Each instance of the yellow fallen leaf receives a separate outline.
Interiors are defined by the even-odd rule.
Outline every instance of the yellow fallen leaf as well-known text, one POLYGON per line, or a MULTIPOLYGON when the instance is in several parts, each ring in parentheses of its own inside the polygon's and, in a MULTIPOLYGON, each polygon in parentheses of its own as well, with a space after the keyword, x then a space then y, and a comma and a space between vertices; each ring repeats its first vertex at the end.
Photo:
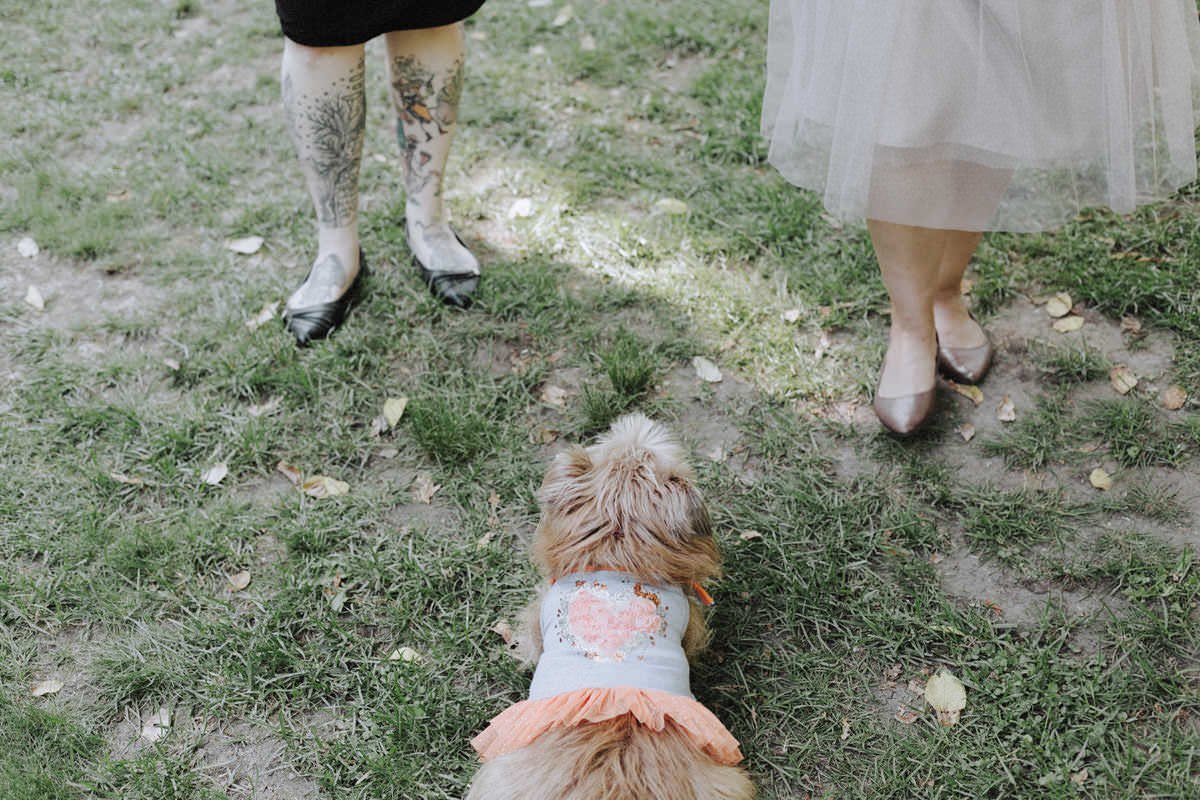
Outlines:
POLYGON ((763 538, 763 535, 759 532, 755 530, 744 530, 739 535, 740 540, 745 541, 759 540, 763 538))
POLYGON ((23 299, 26 304, 39 311, 45 310, 45 301, 39 289, 33 285, 29 285, 26 293, 23 299))
POLYGON ((41 250, 36 241, 30 237, 23 237, 18 241, 17 246, 18 253, 23 257, 30 258, 37 256, 41 250))
POLYGON ((227 578, 231 591, 236 592, 242 591, 248 587, 251 581, 251 573, 247 570, 242 570, 227 578))
POLYGON ((1110 475, 1102 468, 1099 467, 1092 470, 1089 476, 1089 481, 1094 488, 1103 491, 1107 491, 1111 489, 1113 485, 1113 481, 1110 475))
POLYGON ((967 384, 960 384, 953 381, 946 382, 953 391, 971 400, 977 406, 981 405, 984 400, 984 396, 981 390, 978 386, 967 384))
POLYGON ((245 325, 249 330, 253 331, 273 320, 276 316, 280 305, 279 301, 273 301, 265 304, 252 318, 245 321, 245 325))
POLYGON ((401 661, 411 663, 418 663, 425 660, 421 654, 412 648, 407 646, 403 646, 394 650, 389 656, 389 661, 401 661))
POLYGON ((566 389, 552 384, 548 384, 543 387, 541 394, 541 399, 543 403, 559 408, 565 407, 567 403, 568 394, 566 389))
POLYGON ((964 423, 957 426, 955 429, 960 435, 965 442, 969 442, 974 438, 976 431, 975 426, 970 423, 964 423))
POLYGON ((32 686, 30 690, 31 695, 35 697, 40 697, 58 693, 62 689, 64 685, 61 681, 54 679, 46 679, 32 686))
POLYGON ((492 625, 491 631, 500 636, 506 644, 511 644, 515 637, 515 632, 511 626, 507 621, 501 620, 492 625))
POLYGON ((1072 315, 1061 318, 1055 321, 1052 327, 1057 331, 1061 333, 1067 333, 1079 330, 1084 325, 1084 319, 1080 316, 1072 315))
POLYGON ((251 255, 258 252, 261 248, 264 242, 263 236, 249 236, 230 240, 226 242, 226 247, 233 252, 242 255, 251 255))
POLYGON ((400 397, 398 398, 387 398, 384 403, 383 408, 383 415, 387 421, 389 428, 394 427, 402 417, 408 403, 407 397, 400 397))
POLYGON ((697 376, 703 381, 711 383, 721 382, 723 379, 722 373, 715 363, 705 357, 697 356, 692 359, 692 365, 697 376))
POLYGON ((673 216, 680 216, 685 215, 689 212, 689 207, 687 203, 678 199, 668 198, 662 198, 655 203, 654 208, 655 213, 673 216))
POLYGON ((850 737, 851 723, 848 717, 843 717, 841 721, 842 725, 842 730, 840 738, 843 742, 850 737))
POLYGON ((1121 322, 1120 329, 1123 334, 1127 334, 1133 336, 1139 336, 1143 333, 1142 323, 1137 318, 1130 316, 1123 316, 1121 322))
POLYGON ((1076 772, 1070 774, 1070 782, 1076 785, 1083 785, 1087 780, 1089 776, 1089 772, 1087 768, 1084 768, 1076 772))
POLYGON ((1000 403, 997 408, 996 415, 997 419, 1002 422, 1013 422, 1016 418, 1014 403, 1009 395, 1004 395, 1000 403))
POLYGON ((1187 400, 1188 396, 1186 391, 1180 385, 1172 385, 1164 392, 1162 400, 1163 406, 1169 410, 1177 410, 1183 407, 1187 400))
POLYGON ((206 484, 214 486, 219 485, 228 473, 228 467, 224 462, 220 462, 206 469, 201 475, 202 481, 206 484))
POLYGON ((432 479, 428 474, 420 473, 415 479, 412 487, 413 495, 417 501, 426 504, 431 504, 433 498, 440 489, 441 486, 434 483, 432 479))
POLYGON ((128 476, 122 473, 116 472, 110 472, 109 477, 116 482, 127 485, 138 486, 145 485, 145 481, 140 478, 128 476))
POLYGON ((301 489, 305 494, 318 499, 348 494, 350 488, 348 483, 323 475, 316 475, 303 482, 301 489))
POLYGON ((1060 292, 1048 299, 1045 308, 1047 314, 1053 318, 1058 318, 1065 317, 1070 311, 1073 305, 1072 299, 1070 295, 1064 292, 1060 292))
POLYGON ((288 481, 294 485, 300 485, 302 475, 300 470, 296 467, 286 463, 281 460, 276 464, 276 470, 285 477, 288 481))
POLYGON ((1113 367, 1110 371, 1110 383, 1115 391, 1122 395, 1128 394, 1134 388, 1138 385, 1138 379, 1131 369, 1125 365, 1121 364, 1113 367))
POLYGON ((943 669, 933 676, 926 682, 925 691, 926 702, 937 712, 939 723, 947 727, 957 724, 961 711, 966 707, 966 695, 965 688, 961 681, 948 671, 943 669))

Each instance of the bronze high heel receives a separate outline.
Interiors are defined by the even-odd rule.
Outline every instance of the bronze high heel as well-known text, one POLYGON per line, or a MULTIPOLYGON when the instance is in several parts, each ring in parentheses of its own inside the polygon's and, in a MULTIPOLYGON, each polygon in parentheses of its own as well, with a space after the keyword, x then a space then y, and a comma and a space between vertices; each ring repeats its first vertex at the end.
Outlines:
POLYGON ((936 390, 936 386, 922 393, 893 397, 881 397, 877 393, 873 401, 873 408, 877 417, 883 425, 896 434, 907 435, 915 431, 925 423, 935 407, 936 390))
POLYGON ((977 384, 983 380, 990 368, 994 355, 994 348, 989 338, 983 345, 967 348, 956 348, 944 346, 939 342, 937 356, 938 365, 958 383, 977 384))

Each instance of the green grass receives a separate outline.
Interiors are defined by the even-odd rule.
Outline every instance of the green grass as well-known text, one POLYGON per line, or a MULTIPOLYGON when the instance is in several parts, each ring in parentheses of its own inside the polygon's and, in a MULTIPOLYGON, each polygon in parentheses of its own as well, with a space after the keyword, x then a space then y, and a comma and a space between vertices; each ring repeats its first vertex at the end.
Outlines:
POLYGON ((865 404, 881 353, 888 304, 864 229, 829 224, 816 197, 787 185, 768 167, 758 130, 767 11, 761 3, 576 4, 566 25, 552 25, 561 7, 491 0, 471 24, 466 102, 446 190, 458 227, 485 263, 478 304, 467 314, 439 306, 417 281, 403 237, 399 163, 378 49, 371 50, 361 238, 372 271, 363 302, 332 340, 298 351, 275 322, 252 331, 243 323, 301 279, 314 245, 310 211, 278 111, 278 30, 270 6, 120 0, 4 9, 0 100, 19 111, 0 120, 0 336, 0 798, 211 798, 248 796, 248 762, 214 767, 216 729, 252 730, 271 752, 269 779, 352 800, 460 797, 476 766, 468 742, 488 718, 527 692, 528 680, 491 628, 515 617, 536 582, 525 548, 537 520, 535 493, 551 454, 636 409, 666 420, 689 446, 727 560, 712 616, 714 648, 695 668, 694 689, 739 738, 763 798, 1189 797, 1200 790, 1198 571, 1187 533, 1194 530, 1200 415, 1161 409, 1149 385, 1200 388, 1196 190, 1127 218, 1091 212, 1052 235, 987 237, 972 268, 972 303, 986 321, 1010 313, 1021 297, 1066 289, 1089 306, 1089 331, 1134 313, 1147 327, 1143 347, 1175 356, 1128 397, 1113 396, 1105 380, 1112 356, 1095 343, 1006 345, 979 409, 943 391, 936 425, 905 442, 828 410, 865 404), (1007 605, 1003 586, 960 597, 943 588, 941 559, 970 552, 988 561, 1026 599, 1034 582, 1115 599, 1111 615, 1081 616, 1052 602, 1017 620, 997 616, 983 601, 1007 605), (969 704, 960 724, 943 730, 916 698, 917 723, 897 723, 886 692, 945 665, 966 682, 969 704), (954 427, 992 412, 1008 380, 1025 381, 1036 402, 1019 406, 1017 420, 965 443, 954 427), (319 499, 301 493, 276 467, 347 481, 349 495, 319 499), (139 742, 140 718, 167 706, 177 722, 158 744, 139 742), (387 397, 409 398, 401 422, 382 433, 372 425, 387 397), (268 242, 252 259, 225 250, 225 240, 255 233, 268 242), (692 378, 695 354, 717 362, 726 380, 705 386, 692 378), (1109 468, 1118 485, 1101 495, 1085 482, 1094 465, 1109 468), (28 282, 47 290, 45 314, 20 302, 28 282), (15 241, 28 234, 43 247, 37 260, 17 260, 15 241), (28 687, 50 676, 64 680, 61 693, 35 699, 28 687), (230 470, 218 487, 200 477, 218 461, 230 470), (519 197, 533 199, 532 217, 507 216, 519 197), (687 214, 657 212, 660 199, 686 202, 687 214), (251 583, 235 592, 228 579, 244 569, 251 583), (563 404, 544 399, 548 385, 566 390, 563 404), (411 662, 389 658, 404 646, 421 655, 411 662))

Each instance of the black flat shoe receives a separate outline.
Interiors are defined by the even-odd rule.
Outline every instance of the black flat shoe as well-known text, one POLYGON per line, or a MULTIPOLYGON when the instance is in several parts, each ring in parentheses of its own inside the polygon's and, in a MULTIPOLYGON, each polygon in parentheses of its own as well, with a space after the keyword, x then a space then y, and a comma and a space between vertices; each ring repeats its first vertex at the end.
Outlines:
MULTIPOLYGON (((445 304, 463 309, 469 308, 472 304, 472 295, 477 289, 481 278, 478 272, 458 272, 431 270, 414 255, 413 260, 423 281, 429 288, 432 294, 445 304)), ((465 244, 456 232, 454 237, 466 248, 465 244)))
POLYGON ((357 302, 362 281, 368 269, 365 260, 360 250, 359 257, 359 270, 350 287, 336 300, 297 309, 285 308, 283 316, 286 328, 294 335, 298 346, 305 346, 314 340, 326 338, 343 322, 352 306, 357 302))

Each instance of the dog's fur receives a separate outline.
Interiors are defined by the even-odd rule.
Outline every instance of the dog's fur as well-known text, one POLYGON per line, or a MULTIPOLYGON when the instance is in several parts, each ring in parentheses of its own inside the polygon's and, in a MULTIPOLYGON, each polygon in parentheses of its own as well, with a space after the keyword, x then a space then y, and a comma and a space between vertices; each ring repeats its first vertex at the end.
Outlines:
MULTIPOLYGON (((559 455, 548 470, 539 493, 542 512, 533 547, 535 561, 548 581, 577 572, 605 569, 629 573, 652 583, 677 585, 690 595, 690 586, 720 574, 720 560, 708 512, 681 451, 663 428, 640 414, 620 418, 606 435, 590 448, 575 447, 559 455)), ((546 732, 527 747, 485 762, 472 784, 467 800, 750 800, 756 792, 742 768, 720 764, 698 749, 670 720, 663 732, 650 731, 628 714, 613 720, 546 732)), ((523 615, 521 654, 534 663, 541 654, 539 594, 523 615)), ((700 605, 693 599, 683 645, 689 659, 704 647, 709 636, 700 605)))

